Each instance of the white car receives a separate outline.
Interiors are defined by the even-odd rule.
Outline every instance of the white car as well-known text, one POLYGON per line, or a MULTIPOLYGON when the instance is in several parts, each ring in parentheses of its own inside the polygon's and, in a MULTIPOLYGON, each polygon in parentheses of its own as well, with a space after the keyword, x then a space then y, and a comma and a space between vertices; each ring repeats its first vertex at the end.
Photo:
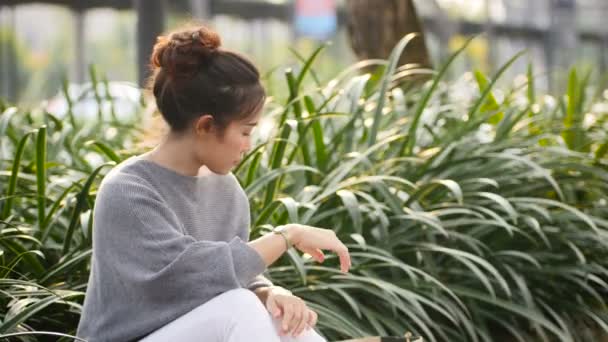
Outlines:
MULTIPOLYGON (((135 84, 127 82, 108 82, 108 86, 106 91, 106 84, 102 82, 97 83, 97 88, 99 100, 96 98, 92 83, 88 82, 81 84, 76 84, 72 83, 68 85, 68 93, 72 103, 72 112, 77 122, 89 121, 98 119, 100 108, 103 121, 110 121, 115 119, 122 123, 129 122, 143 109, 142 102, 142 90, 135 84)), ((68 109, 68 101, 63 90, 58 94, 47 102, 45 109, 50 113, 61 119, 67 119, 68 109)))

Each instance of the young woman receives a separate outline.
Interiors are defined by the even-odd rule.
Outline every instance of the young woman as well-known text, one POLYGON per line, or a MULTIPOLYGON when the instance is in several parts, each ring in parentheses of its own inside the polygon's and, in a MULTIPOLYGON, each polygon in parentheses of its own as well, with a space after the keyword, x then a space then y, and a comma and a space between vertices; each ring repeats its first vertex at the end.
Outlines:
POLYGON ((95 203, 92 267, 77 335, 91 342, 102 341, 116 342, 141 340, 146 342, 169 341, 298 341, 302 342, 325 341, 314 329, 318 315, 306 306, 305 302, 285 289, 275 286, 261 274, 291 246, 311 255, 320 263, 324 260, 323 250, 333 251, 339 256, 341 271, 347 272, 351 264, 348 250, 331 230, 295 224, 283 225, 271 233, 248 243, 250 218, 248 199, 231 171, 250 147, 250 132, 257 124, 265 98, 265 91, 260 83, 258 70, 242 55, 220 48, 220 39, 216 32, 203 27, 159 37, 151 58, 154 74, 151 84, 158 109, 171 129, 161 143, 149 152, 129 158, 111 170, 101 183, 95 203))

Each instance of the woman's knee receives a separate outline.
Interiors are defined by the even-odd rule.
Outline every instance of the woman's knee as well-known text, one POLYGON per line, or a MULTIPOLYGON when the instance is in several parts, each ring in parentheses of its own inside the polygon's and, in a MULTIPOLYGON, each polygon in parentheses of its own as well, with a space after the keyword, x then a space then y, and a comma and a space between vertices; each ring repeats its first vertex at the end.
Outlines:
POLYGON ((224 336, 224 341, 257 341, 280 342, 278 334, 272 323, 272 319, 264 305, 257 296, 252 291, 245 289, 235 289, 224 294, 226 300, 225 305, 231 309, 224 312, 225 322, 228 328, 224 336))
POLYGON ((258 316, 262 314, 268 314, 267 310, 255 293, 250 290, 240 288, 242 289, 234 289, 226 292, 220 295, 224 299, 223 301, 226 307, 237 309, 235 310, 231 310, 230 315, 249 316, 258 316))
POLYGON ((310 331, 302 333, 302 334, 296 337, 285 336, 281 338, 281 342, 327 342, 327 340, 313 330, 310 330, 310 331))
POLYGON ((241 301, 248 301, 252 300, 257 299, 257 297, 254 292, 248 289, 244 288, 237 288, 235 289, 229 290, 221 294, 220 296, 226 296, 241 301))
MULTIPOLYGON (((234 325, 238 326, 242 324, 249 325, 256 325, 259 330, 268 330, 267 333, 278 337, 278 333, 280 329, 281 319, 271 317, 264 305, 257 296, 250 290, 241 288, 228 291, 221 295, 225 297, 226 305, 237 310, 230 310, 230 317, 234 325)), ((280 337, 281 342, 326 342, 328 341, 313 329, 303 331, 298 337, 292 337, 288 335, 280 337)))
MULTIPOLYGON (((281 336, 281 342, 326 342, 328 341, 324 338, 313 329, 306 329, 299 335, 295 337, 288 334, 281 336)), ((281 326, 282 320, 281 318, 273 318, 273 324, 277 332, 281 330, 281 326)))
POLYGON ((277 338, 271 323, 270 317, 264 306, 255 294, 247 289, 235 289, 223 293, 219 295, 166 325, 148 336, 143 340, 151 342, 173 340, 188 341, 201 340, 210 341, 214 340, 231 341, 238 341, 245 340, 239 336, 270 334, 270 337, 265 337, 261 340, 274 342, 273 338, 277 338), (203 332, 199 331, 201 326, 209 327, 203 332))
POLYGON ((220 295, 220 296, 225 298, 229 303, 247 306, 258 306, 262 303, 254 292, 250 290, 242 288, 235 289, 230 290, 220 295))

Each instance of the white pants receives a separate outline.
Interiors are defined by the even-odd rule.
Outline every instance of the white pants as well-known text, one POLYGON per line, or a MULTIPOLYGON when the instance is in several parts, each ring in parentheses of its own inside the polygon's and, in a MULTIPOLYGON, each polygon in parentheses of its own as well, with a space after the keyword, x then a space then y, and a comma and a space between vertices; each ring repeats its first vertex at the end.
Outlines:
POLYGON ((234 289, 220 295, 155 331, 140 341, 143 342, 165 342, 169 341, 192 342, 235 342, 252 341, 275 342, 327 342, 313 329, 305 330, 297 337, 292 337, 291 334, 281 336, 279 333, 281 320, 273 318, 259 299, 253 292, 247 289, 234 289))

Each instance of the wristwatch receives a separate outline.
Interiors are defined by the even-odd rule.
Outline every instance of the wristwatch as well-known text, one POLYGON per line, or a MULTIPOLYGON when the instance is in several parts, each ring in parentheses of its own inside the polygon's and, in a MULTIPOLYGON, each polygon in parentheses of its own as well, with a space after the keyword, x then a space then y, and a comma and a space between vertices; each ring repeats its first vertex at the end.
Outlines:
POLYGON ((287 227, 283 225, 281 225, 276 227, 272 230, 274 234, 278 234, 282 236, 284 239, 286 243, 287 247, 287 249, 289 249, 293 246, 288 236, 287 235, 286 229, 287 227))

